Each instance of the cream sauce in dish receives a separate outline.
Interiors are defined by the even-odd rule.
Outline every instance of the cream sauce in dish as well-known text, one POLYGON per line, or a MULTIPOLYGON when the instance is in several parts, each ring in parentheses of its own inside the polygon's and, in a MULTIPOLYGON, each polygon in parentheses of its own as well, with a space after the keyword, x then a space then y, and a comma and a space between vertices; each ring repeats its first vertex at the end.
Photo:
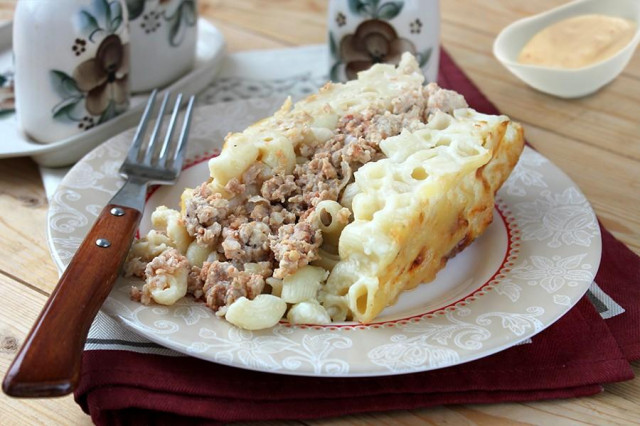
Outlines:
POLYGON ((636 31, 637 26, 635 22, 626 19, 599 14, 586 14, 559 21, 540 31, 529 40, 520 53, 518 63, 560 68, 579 68, 600 62, 614 55, 630 43, 636 31))

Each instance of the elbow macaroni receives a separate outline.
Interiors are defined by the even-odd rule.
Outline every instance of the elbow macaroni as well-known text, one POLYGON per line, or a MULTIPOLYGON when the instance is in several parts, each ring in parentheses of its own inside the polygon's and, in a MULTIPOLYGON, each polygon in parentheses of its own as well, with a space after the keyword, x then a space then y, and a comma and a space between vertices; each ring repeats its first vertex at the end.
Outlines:
POLYGON ((171 246, 175 247, 182 254, 186 253, 188 246, 191 244, 192 240, 184 226, 181 222, 180 216, 180 212, 170 209, 165 206, 160 206, 151 214, 151 221, 153 226, 157 229, 165 231, 170 241, 171 246))
POLYGON ((145 283, 142 289, 143 294, 147 295, 157 303, 164 305, 172 305, 178 300, 186 295, 188 284, 188 277, 190 270, 190 265, 186 258, 175 249, 168 249, 148 264, 145 271, 146 277, 145 283))
POLYGON ((250 300, 245 297, 241 297, 228 307, 225 317, 229 322, 239 327, 249 330, 257 330, 272 327, 278 323, 285 313, 287 307, 286 302, 280 298, 269 294, 261 294, 250 300))
POLYGON ((164 305, 172 305, 187 294, 187 287, 188 269, 185 267, 179 269, 173 273, 163 273, 147 277, 146 285, 148 285, 151 296, 155 302, 164 305))
POLYGON ((280 297, 287 303, 297 303, 309 300, 315 300, 317 292, 320 289, 321 283, 325 281, 329 273, 324 268, 313 266, 303 266, 294 273, 284 278, 282 284, 282 289, 280 297))
POLYGON ((337 202, 329 200, 323 200, 318 203, 316 207, 316 218, 319 228, 323 235, 324 243, 337 248, 339 238, 343 228, 347 225, 350 214, 350 211, 337 202))
POLYGON ((331 317, 324 307, 316 300, 310 300, 302 302, 296 304, 290 308, 287 314, 287 320, 293 324, 327 324, 331 323, 331 317))

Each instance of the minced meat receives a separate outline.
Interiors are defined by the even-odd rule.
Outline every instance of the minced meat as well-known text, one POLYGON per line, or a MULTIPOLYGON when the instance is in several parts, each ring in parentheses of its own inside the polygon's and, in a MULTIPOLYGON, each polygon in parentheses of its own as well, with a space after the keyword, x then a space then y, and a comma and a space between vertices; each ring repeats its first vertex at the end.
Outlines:
POLYGON ((207 304, 216 311, 243 296, 251 299, 261 293, 268 277, 283 278, 318 258, 318 251, 323 241, 322 234, 312 217, 315 206, 322 200, 338 200, 344 187, 353 180, 353 173, 364 164, 384 158, 379 146, 382 140, 397 135, 404 129, 412 130, 422 125, 436 109, 450 114, 454 109, 468 106, 462 96, 454 92, 442 89, 433 83, 415 91, 404 94, 393 100, 389 109, 382 110, 371 107, 358 114, 350 114, 340 118, 332 137, 317 146, 299 144, 297 148, 298 163, 290 174, 280 171, 274 172, 260 162, 256 162, 244 172, 240 178, 230 180, 225 187, 225 195, 212 191, 209 181, 194 189, 193 194, 186 202, 183 220, 189 234, 201 244, 211 247, 216 253, 216 260, 205 262, 201 268, 194 268, 189 277, 189 293, 204 298, 207 304), (262 274, 243 270, 246 263, 263 265, 262 274))

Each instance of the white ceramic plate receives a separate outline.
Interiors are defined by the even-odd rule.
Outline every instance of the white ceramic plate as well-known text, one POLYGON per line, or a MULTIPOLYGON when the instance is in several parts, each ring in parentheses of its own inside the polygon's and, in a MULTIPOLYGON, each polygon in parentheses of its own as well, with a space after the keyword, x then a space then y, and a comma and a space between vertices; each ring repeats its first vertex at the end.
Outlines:
MULTIPOLYGON (((132 97, 129 110, 109 121, 77 135, 53 143, 43 144, 32 141, 19 130, 15 114, 7 113, 0 115, 0 133, 4 137, 0 143, 0 158, 31 156, 35 161, 44 166, 55 167, 72 164, 99 144, 136 124, 141 116, 149 94, 140 94, 132 97)), ((213 25, 203 19, 198 20, 198 37, 196 49, 196 62, 192 71, 175 81, 166 88, 175 93, 182 92, 185 96, 185 101, 191 95, 201 92, 214 78, 221 64, 224 53, 225 43, 223 36, 213 25)), ((13 69, 12 52, 12 22, 0 26, 0 72, 6 72, 13 69)))
MULTIPOLYGON (((207 307, 188 298, 171 307, 145 306, 129 300, 130 281, 120 279, 104 306, 104 310, 136 333, 174 350, 208 360, 237 367, 289 374, 323 376, 372 376, 422 371, 449 366, 483 357, 510 347, 536 334, 565 314, 586 293, 600 262, 601 244, 597 220, 588 202, 572 181, 544 157, 527 147, 518 165, 499 193, 493 223, 484 235, 448 263, 433 282, 401 295, 397 304, 385 310, 375 324, 340 323, 327 326, 292 326, 282 323, 272 329, 255 332, 240 330, 215 317, 207 307)), ((117 175, 117 168, 124 157, 133 132, 129 131, 100 146, 80 161, 67 175, 51 200, 48 222, 50 248, 59 267, 64 269, 100 210, 123 182, 117 175)), ((141 227, 142 233, 148 229, 149 215, 155 206, 163 204, 176 208, 182 188, 200 183, 208 176, 206 159, 219 148, 224 135, 231 130, 240 130, 250 123, 271 113, 278 106, 272 99, 225 103, 196 109, 189 148, 190 164, 174 187, 161 187, 150 197, 141 227)))

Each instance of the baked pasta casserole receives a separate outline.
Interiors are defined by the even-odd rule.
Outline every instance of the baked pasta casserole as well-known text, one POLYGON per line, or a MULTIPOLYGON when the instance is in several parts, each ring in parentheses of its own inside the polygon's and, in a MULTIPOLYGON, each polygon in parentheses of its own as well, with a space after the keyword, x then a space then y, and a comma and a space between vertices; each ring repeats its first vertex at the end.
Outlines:
POLYGON ((141 277, 145 282, 141 288, 132 288, 132 297, 146 304, 154 302, 168 306, 188 294, 203 302, 227 321, 246 329, 268 328, 285 318, 290 322, 318 324, 349 320, 369 323, 403 291, 432 280, 447 261, 481 234, 492 220, 494 196, 513 168, 523 148, 522 128, 504 116, 485 115, 470 109, 461 95, 432 83, 427 85, 414 57, 406 53, 398 66, 379 64, 359 74, 358 79, 344 84, 327 83, 319 92, 293 105, 289 99, 275 114, 226 137, 221 154, 208 162, 210 175, 200 186, 183 191, 179 211, 160 206, 151 216, 153 229, 132 246, 125 273, 141 277))

